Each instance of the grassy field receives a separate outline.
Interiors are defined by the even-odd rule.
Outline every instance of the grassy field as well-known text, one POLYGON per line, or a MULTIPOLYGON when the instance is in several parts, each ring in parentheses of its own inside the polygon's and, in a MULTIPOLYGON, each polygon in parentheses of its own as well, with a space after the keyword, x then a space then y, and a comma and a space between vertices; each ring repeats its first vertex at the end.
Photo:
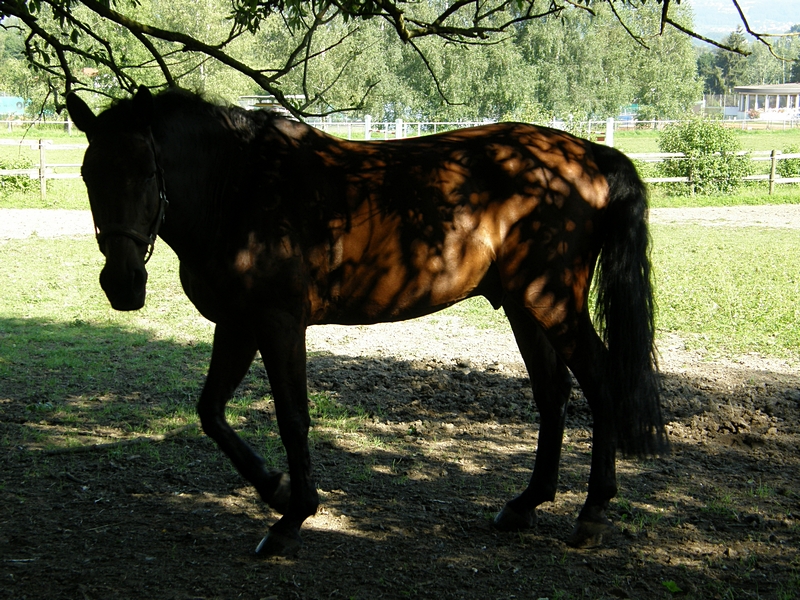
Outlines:
POLYGON ((771 230, 715 228, 711 229, 698 226, 653 226, 653 259, 657 290, 658 328, 662 333, 671 332, 679 335, 690 347, 707 352, 711 355, 733 355, 751 352, 774 356, 800 358, 800 302, 800 252, 800 232, 793 230, 771 230))
MULTIPOLYGON (((763 151, 780 150, 792 144, 800 144, 800 129, 789 129, 787 130, 757 131, 749 131, 735 130, 736 135, 740 142, 743 150, 752 151, 763 151)), ((659 153, 658 140, 659 136, 657 132, 651 131, 623 131, 615 133, 615 147, 627 153, 659 153)))
MULTIPOLYGON (((196 394, 208 356, 213 329, 187 301, 178 282, 177 260, 165 244, 161 244, 149 265, 148 303, 142 311, 122 314, 111 310, 97 282, 103 259, 90 236, 76 238, 11 240, 1 242, 0 280, 3 284, 3 302, 0 308, 0 381, 30 373, 32 392, 45 403, 50 395, 64 393, 51 387, 57 379, 48 373, 69 374, 77 389, 89 378, 97 382, 128 378, 131 389, 152 389, 155 384, 166 396, 179 397, 196 394), (102 354, 111 358, 95 371, 86 372, 84 356, 102 354)), ((800 231, 705 228, 689 226, 653 226, 653 232, 659 333, 679 335, 690 347, 711 356, 755 353, 800 360, 800 306, 797 302, 800 291, 800 231)), ((473 325, 486 328, 507 327, 501 313, 493 311, 485 301, 476 298, 448 310, 473 325)))
MULTIPOLYGON (((8 179, 0 178, 0 208, 56 208, 80 210, 89 209, 84 185, 80 178, 47 181, 47 193, 44 202, 41 198, 38 180, 29 180, 24 183, 24 190, 17 184, 9 184, 8 179)), ((55 146, 62 145, 87 144, 86 137, 75 128, 70 136, 64 129, 63 125, 47 125, 28 128, 15 128, 10 132, 6 129, 0 131, 0 141, 22 141, 35 143, 39 140, 51 140, 55 146)), ((27 143, 23 145, 0 145, 0 168, 24 168, 37 167, 39 163, 39 149, 27 143)), ((63 150, 46 150, 46 164, 81 165, 85 150, 79 148, 63 150)), ((79 173, 79 167, 64 168, 56 167, 55 173, 79 173)))

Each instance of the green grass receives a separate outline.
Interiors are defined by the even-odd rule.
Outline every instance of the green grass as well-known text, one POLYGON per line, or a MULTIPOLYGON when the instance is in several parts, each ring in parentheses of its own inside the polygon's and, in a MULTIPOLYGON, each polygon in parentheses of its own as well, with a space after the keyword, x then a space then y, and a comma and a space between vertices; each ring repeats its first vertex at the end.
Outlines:
MULTIPOLYGON (((736 130, 736 137, 740 142, 743 150, 752 151, 762 151, 781 150, 787 146, 800 143, 800 128, 786 130, 756 131, 748 131, 736 130)), ((659 133, 652 131, 622 131, 614 133, 614 146, 626 153, 656 153, 660 151, 658 145, 659 133)))
MULTIPOLYGON (((177 256, 161 241, 148 265, 148 299, 142 311, 123 313, 112 310, 97 281, 104 260, 91 235, 73 238, 9 240, 0 241, 0 280, 4 284, 0 315, 0 398, 24 398, 27 411, 39 419, 54 421, 90 431, 94 424, 113 422, 129 433, 163 433, 180 425, 196 421, 194 407, 207 370, 214 325, 202 318, 185 296, 179 282, 177 256)), ((276 460, 280 443, 274 423, 263 421, 263 401, 269 398, 269 384, 257 362, 229 405, 226 413, 232 424, 248 421, 257 434, 251 441, 261 445, 270 462, 276 460)), ((367 417, 363 410, 341 406, 329 392, 311 394, 311 414, 317 426, 348 432, 358 431, 367 417)), ((59 443, 66 445, 80 443, 67 434, 59 443)))
POLYGON ((800 358, 800 269, 800 232, 793 230, 761 230, 754 228, 706 228, 699 226, 664 226, 653 226, 653 260, 657 289, 658 317, 657 322, 660 330, 677 334, 693 348, 704 350, 712 355, 757 352, 765 355, 800 358))
MULTIPOLYGON (((146 308, 134 313, 117 313, 110 308, 96 280, 103 261, 92 236, 64 239, 0 240, 2 300, 0 304, 0 398, 6 429, 6 447, 17 448, 63 448, 118 439, 97 437, 104 431, 134 435, 163 433, 197 420, 193 409, 204 379, 210 354, 211 325, 201 318, 185 297, 178 282, 177 259, 161 241, 148 267, 150 276, 146 308)), ((653 225, 653 259, 657 285, 659 334, 676 333, 691 346, 712 354, 760 353, 800 358, 800 341, 797 334, 800 267, 800 232, 653 225)), ((395 453, 404 444, 372 436, 362 409, 338 402, 335 393, 311 394, 315 432, 310 443, 332 440, 334 427, 353 438, 346 449, 359 443, 371 451, 345 467, 349 484, 362 486, 386 476, 401 496, 416 483, 407 475, 411 452, 395 453), (377 465, 391 465, 389 475, 377 469, 377 465), (389 451, 375 452, 389 443, 389 451)), ((227 413, 234 427, 265 457, 268 468, 285 468, 285 454, 270 410, 269 389, 260 367, 253 368, 236 394, 227 413)), ((199 471, 232 469, 222 452, 204 452, 201 468, 195 443, 211 445, 198 429, 186 434, 199 438, 191 443, 145 444, 108 448, 106 457, 124 468, 134 458, 164 465, 164 470, 194 475, 199 471)), ((756 478, 744 487, 697 493, 697 512, 705 519, 734 521, 742 506, 772 502, 778 491, 756 478)), ((444 312, 478 328, 507 327, 501 314, 482 299, 471 299, 444 312)), ((617 500, 625 529, 663 528, 667 514, 633 505, 642 499, 617 500)), ((47 485, 62 485, 64 464, 35 452, 28 452, 26 478, 47 478, 47 485)), ((790 577, 778 583, 778 598, 797 598, 800 586, 796 559, 790 577)), ((714 597, 717 588, 732 598, 739 590, 713 576, 697 594, 714 597)), ((725 565, 726 573, 755 568, 755 557, 747 554, 737 563, 717 557, 714 568, 725 565)), ((662 595, 684 584, 677 572, 664 571, 660 565, 662 595)), ((469 480, 471 494, 490 486, 485 476, 469 480)), ((562 566, 571 560, 566 551, 549 554, 551 564, 562 566)), ((573 597, 555 588, 548 597, 573 597)), ((566 470, 565 479, 575 482, 573 469, 566 470)))
POLYGON ((29 125, 15 125, 10 130, 6 122, 0 125, 0 138, 11 139, 17 139, 36 140, 40 139, 57 140, 61 143, 86 143, 85 135, 73 126, 70 134, 66 129, 64 124, 60 123, 29 125))
MULTIPOLYGON (((800 270, 800 230, 762 230, 755 228, 712 228, 682 225, 655 225, 651 228, 653 240, 652 259, 655 276, 658 335, 675 334, 682 338, 689 348, 706 353, 709 357, 739 355, 755 352, 765 355, 800 360, 800 270)), ((461 317, 467 324, 487 328, 508 328, 502 310, 495 312, 483 298, 474 298, 456 305, 444 313, 461 317)))
MULTIPOLYGON (((55 240, 35 238, 0 242, 0 273, 4 300, 0 308, 0 392, 29 398, 27 410, 66 422, 75 419, 89 422, 113 417, 133 431, 160 431, 193 418, 193 406, 206 372, 213 327, 199 315, 183 294, 178 280, 177 260, 165 244, 159 244, 149 267, 148 301, 143 311, 121 313, 111 310, 96 280, 103 263, 92 236, 76 238, 55 240), (159 401, 146 416, 125 401, 146 393, 159 401)), ((653 227, 653 258, 657 295, 659 333, 677 334, 689 347, 713 356, 752 353, 800 359, 800 252, 800 232, 789 230, 732 229, 658 225, 653 227)), ((443 315, 462 319, 467 325, 508 330, 502 311, 494 311, 485 300, 476 298, 450 308, 443 315)), ((314 396, 313 415, 318 424, 355 431, 363 421, 364 414, 344 410, 331 395, 314 396)), ((231 405, 232 414, 246 418, 269 392, 260 368, 255 368, 231 405)))
POLYGON ((139 313, 119 313, 111 309, 97 281, 102 260, 92 236, 55 240, 35 238, 0 242, 0 279, 3 283, 3 301, 0 306, 0 397, 26 398, 26 410, 44 419, 81 425, 80 429, 91 429, 93 423, 116 422, 129 432, 160 432, 195 418, 193 408, 206 371, 212 336, 211 326, 199 316, 180 290, 175 257, 163 243, 151 261, 148 305, 139 313), (146 400, 147 412, 131 399, 146 400))
MULTIPOLYGON (((51 179, 47 181, 46 197, 42 201, 38 181, 33 181, 28 191, 2 190, 0 197, 0 208, 57 208, 77 210, 86 210, 89 206, 84 184, 80 178, 72 179, 51 179)), ((54 145, 73 144, 86 144, 85 136, 78 133, 68 137, 64 131, 52 130, 44 130, 40 127, 26 133, 25 141, 35 141, 39 139, 46 139, 54 141, 54 145)), ((39 163, 39 150, 26 145, 18 146, 0 145, 0 165, 15 160, 25 160, 36 167, 39 163)), ((85 149, 69 149, 67 150, 46 150, 45 164, 64 164, 81 165, 85 149)), ((13 135, 0 132, 0 138, 18 140, 22 139, 22 134, 17 129, 13 135)), ((58 168, 54 169, 56 173, 79 173, 78 168, 58 168)))
POLYGON ((13 191, 0 193, 0 209, 8 208, 21 209, 52 209, 89 210, 89 203, 85 187, 81 179, 65 179, 63 180, 48 180, 45 200, 41 199, 38 182, 34 182, 36 187, 33 191, 23 192, 13 191))
POLYGON ((762 182, 746 185, 734 194, 714 195, 676 196, 668 195, 663 189, 656 185, 650 185, 650 207, 655 208, 682 208, 705 207, 718 207, 752 205, 765 205, 796 204, 800 203, 800 185, 792 184, 777 185, 772 196, 768 192, 768 183, 762 182))

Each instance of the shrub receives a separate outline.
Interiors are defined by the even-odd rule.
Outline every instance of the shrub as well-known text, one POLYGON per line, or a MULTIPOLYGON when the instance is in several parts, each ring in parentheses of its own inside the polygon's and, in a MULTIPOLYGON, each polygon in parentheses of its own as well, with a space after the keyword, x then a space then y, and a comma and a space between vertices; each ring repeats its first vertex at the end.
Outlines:
POLYGON ((644 179, 646 178, 657 177, 659 176, 659 167, 657 163, 647 162, 640 160, 633 159, 632 161, 640 177, 644 179))
MULTIPOLYGON (((5 192, 22 191, 24 192, 36 190, 38 186, 38 181, 29 177, 28 175, 8 175, 6 176, 0 176, 0 190, 5 192)), ((30 159, 23 157, 17 158, 0 158, 0 170, 7 170, 28 169, 35 168, 34 164, 30 159)))
POLYGON ((660 152, 683 153, 685 158, 668 160, 661 164, 661 171, 665 177, 689 177, 691 184, 676 186, 675 193, 682 194, 691 193, 710 194, 729 193, 734 191, 743 184, 742 178, 753 173, 752 163, 747 155, 737 155, 741 147, 734 133, 717 121, 697 119, 666 127, 659 137, 660 152))
MULTIPOLYGON (((784 160, 778 160, 776 166, 777 171, 781 177, 800 177, 800 159, 786 159, 784 160)), ((800 145, 792 145, 785 147, 782 151, 783 154, 796 154, 800 153, 800 145)))

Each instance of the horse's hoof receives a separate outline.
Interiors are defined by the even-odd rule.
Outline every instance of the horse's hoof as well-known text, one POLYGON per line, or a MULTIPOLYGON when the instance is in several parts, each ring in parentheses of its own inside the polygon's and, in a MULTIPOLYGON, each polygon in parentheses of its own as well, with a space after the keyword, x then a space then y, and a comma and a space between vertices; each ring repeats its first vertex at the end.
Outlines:
POLYGON ((516 511, 507 503, 502 510, 496 515, 493 521, 493 526, 502 531, 516 531, 533 528, 537 522, 537 517, 535 509, 522 513, 516 511))
POLYGON ((572 533, 567 540, 567 544, 572 547, 582 549, 593 548, 601 546, 604 540, 612 533, 614 529, 610 522, 578 521, 572 533))
POLYGON ((302 546, 302 541, 298 533, 294 535, 289 535, 278 533, 271 529, 258 545, 255 551, 257 555, 262 557, 279 556, 285 556, 290 557, 296 555, 302 546))

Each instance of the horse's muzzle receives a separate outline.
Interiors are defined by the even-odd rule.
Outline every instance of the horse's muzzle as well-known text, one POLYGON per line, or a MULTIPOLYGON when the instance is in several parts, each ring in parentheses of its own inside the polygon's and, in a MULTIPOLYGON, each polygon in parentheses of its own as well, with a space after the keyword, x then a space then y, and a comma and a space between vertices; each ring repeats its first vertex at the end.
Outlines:
POLYGON ((147 273, 143 266, 112 269, 107 263, 100 275, 100 284, 113 308, 119 311, 128 311, 141 309, 145 305, 147 273))

